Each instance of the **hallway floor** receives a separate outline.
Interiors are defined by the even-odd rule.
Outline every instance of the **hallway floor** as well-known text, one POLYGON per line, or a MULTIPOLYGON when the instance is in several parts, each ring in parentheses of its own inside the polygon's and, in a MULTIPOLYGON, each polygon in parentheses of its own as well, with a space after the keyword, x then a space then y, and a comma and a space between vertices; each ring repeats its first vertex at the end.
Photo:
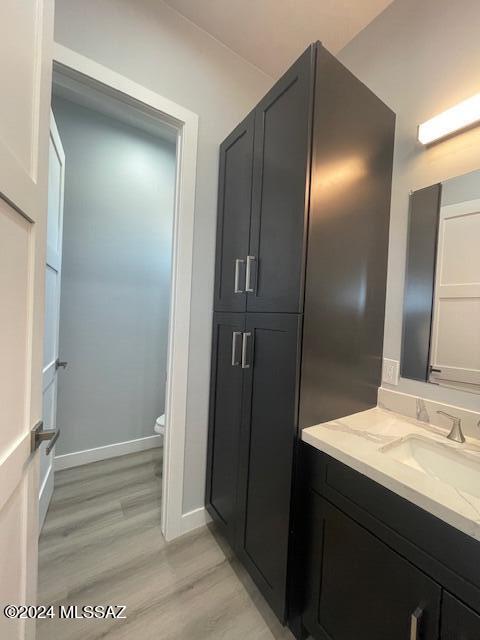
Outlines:
POLYGON ((237 562, 228 560, 228 552, 208 528, 202 528, 171 543, 165 541, 160 530, 161 448, 57 472, 55 476, 55 490, 39 543, 39 603, 46 605, 126 605, 126 620, 43 620, 38 623, 37 640, 191 640, 249 640, 292 639, 291 634, 278 623, 254 585, 237 562))

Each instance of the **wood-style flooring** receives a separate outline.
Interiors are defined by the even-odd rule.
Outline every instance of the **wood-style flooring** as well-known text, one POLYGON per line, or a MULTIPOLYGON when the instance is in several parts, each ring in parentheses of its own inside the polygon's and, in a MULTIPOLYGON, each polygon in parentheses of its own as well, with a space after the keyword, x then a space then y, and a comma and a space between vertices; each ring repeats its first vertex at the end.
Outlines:
POLYGON ((54 611, 60 605, 126 605, 126 620, 42 620, 37 623, 37 640, 249 640, 292 639, 291 634, 279 624, 254 585, 211 528, 205 527, 167 544, 160 531, 161 468, 162 449, 154 449, 55 473, 55 489, 39 543, 39 604, 54 605, 54 611))

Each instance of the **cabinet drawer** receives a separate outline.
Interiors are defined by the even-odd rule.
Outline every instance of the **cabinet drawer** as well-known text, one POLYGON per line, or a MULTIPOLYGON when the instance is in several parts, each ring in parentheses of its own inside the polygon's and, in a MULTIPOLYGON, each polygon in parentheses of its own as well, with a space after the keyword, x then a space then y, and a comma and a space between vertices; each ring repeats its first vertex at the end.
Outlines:
POLYGON ((437 640, 439 627, 441 594, 441 587, 369 532, 326 501, 310 490, 307 502, 307 509, 310 526, 307 536, 308 576, 306 607, 303 618, 306 627, 316 640, 406 640, 413 637, 425 640, 437 640))

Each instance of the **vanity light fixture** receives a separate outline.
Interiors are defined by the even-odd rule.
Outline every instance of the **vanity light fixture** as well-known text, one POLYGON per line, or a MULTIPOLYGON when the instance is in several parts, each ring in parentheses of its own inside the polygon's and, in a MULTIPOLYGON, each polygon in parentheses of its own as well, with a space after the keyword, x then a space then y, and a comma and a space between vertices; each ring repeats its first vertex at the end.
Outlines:
POLYGON ((480 122, 480 93, 479 93, 465 100, 425 122, 418 127, 418 139, 422 144, 427 145, 453 134, 480 122))

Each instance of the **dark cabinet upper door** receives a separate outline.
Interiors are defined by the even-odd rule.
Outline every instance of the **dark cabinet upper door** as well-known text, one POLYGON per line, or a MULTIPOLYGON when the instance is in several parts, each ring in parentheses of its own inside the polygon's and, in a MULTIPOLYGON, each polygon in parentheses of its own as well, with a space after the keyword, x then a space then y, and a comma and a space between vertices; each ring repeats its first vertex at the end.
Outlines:
POLYGON ((244 311, 246 306, 245 281, 246 258, 248 253, 251 211, 254 122, 254 117, 252 113, 230 134, 220 147, 217 234, 214 305, 216 311, 244 311))
POLYGON ((244 396, 239 477, 239 536, 238 545, 240 558, 281 620, 285 614, 285 599, 293 451, 296 435, 296 420, 297 350, 301 319, 298 315, 278 314, 247 314, 244 372, 244 396))
POLYGON ((441 640, 480 640, 480 615, 476 613, 448 593, 446 591, 443 598, 441 632, 441 640))
POLYGON ((253 292, 248 294, 247 311, 284 312, 302 312, 305 240, 310 159, 310 146, 314 56, 316 48, 312 45, 281 79, 258 105, 255 112, 254 177, 252 203, 252 216, 249 253, 252 258, 249 270, 251 275, 249 285, 253 292))
POLYGON ((441 590, 440 586, 366 530, 320 497, 310 488, 305 516, 309 523, 307 566, 308 573, 306 607, 304 614, 304 624, 316 640, 406 640, 412 638, 420 640, 437 640, 439 632, 441 590))
POLYGON ((208 510, 231 544, 235 543, 237 496, 237 480, 239 437, 241 421, 242 403, 243 371, 241 367, 241 356, 242 338, 245 320, 243 315, 218 313, 214 315, 212 357, 207 474, 206 498, 208 510))

